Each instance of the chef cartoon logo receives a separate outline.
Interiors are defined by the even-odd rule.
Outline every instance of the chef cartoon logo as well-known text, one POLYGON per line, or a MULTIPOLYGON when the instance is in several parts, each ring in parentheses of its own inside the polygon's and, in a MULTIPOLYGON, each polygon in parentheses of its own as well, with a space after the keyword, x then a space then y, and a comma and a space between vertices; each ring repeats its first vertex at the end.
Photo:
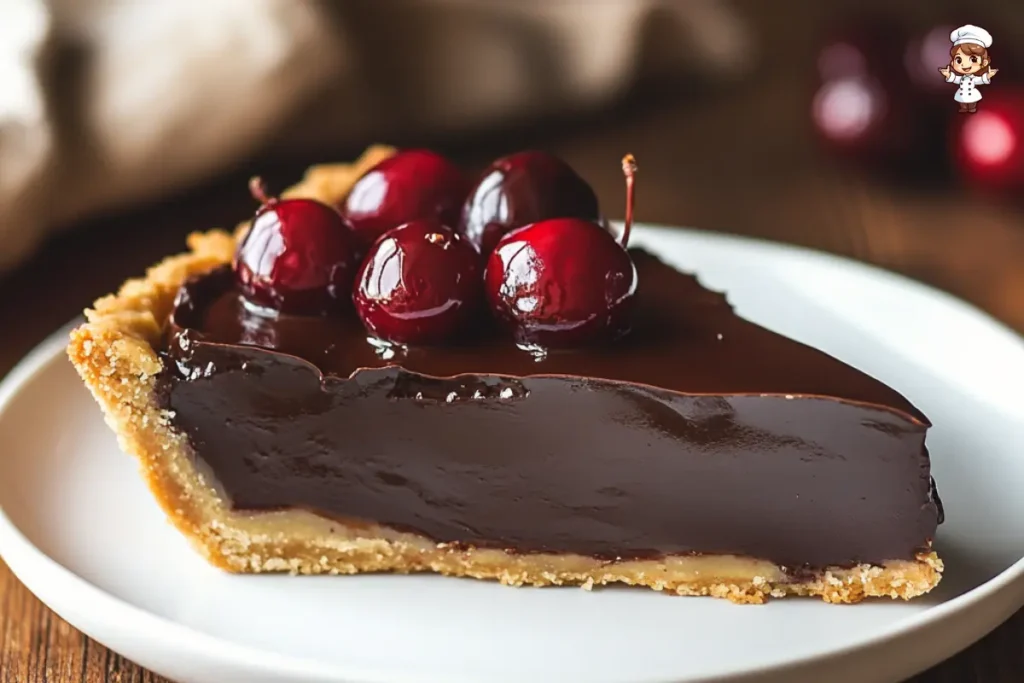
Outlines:
POLYGON ((991 67, 988 51, 993 41, 991 34, 980 27, 968 24, 955 29, 950 36, 951 44, 949 65, 938 69, 946 80, 959 86, 954 99, 958 104, 960 113, 975 113, 982 96, 978 88, 982 85, 989 85, 998 70, 991 67))

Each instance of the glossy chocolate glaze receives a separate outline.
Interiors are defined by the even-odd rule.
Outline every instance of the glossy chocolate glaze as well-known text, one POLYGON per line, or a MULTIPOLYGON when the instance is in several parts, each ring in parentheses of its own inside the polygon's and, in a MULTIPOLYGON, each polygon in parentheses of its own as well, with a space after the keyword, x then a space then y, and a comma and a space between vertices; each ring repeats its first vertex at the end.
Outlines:
POLYGON ((896 391, 837 360, 736 317, 725 298, 647 254, 637 250, 638 306, 633 333, 613 346, 549 354, 540 361, 485 326, 459 347, 382 351, 369 343, 356 315, 328 318, 273 316, 252 308, 240 298, 227 269, 195 279, 182 288, 168 331, 162 397, 237 509, 304 507, 337 518, 381 523, 443 542, 529 551, 573 552, 602 557, 648 557, 674 553, 731 553, 768 559, 795 568, 910 559, 932 540, 941 515, 924 446, 927 419, 896 391))

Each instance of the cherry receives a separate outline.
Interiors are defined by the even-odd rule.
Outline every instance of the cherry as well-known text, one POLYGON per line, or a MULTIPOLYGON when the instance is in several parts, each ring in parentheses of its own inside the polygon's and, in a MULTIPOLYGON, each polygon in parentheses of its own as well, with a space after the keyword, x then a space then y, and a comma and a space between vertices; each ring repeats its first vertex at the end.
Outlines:
POLYGON ((485 272, 485 289, 494 314, 512 329, 517 342, 530 348, 561 347, 614 339, 628 332, 637 283, 635 267, 627 249, 633 214, 635 162, 630 154, 622 160, 627 188, 625 226, 619 241, 598 223, 575 217, 547 219, 505 234, 490 255, 485 272))
POLYGON ((468 319, 481 300, 481 272, 480 257, 472 246, 456 232, 434 219, 419 219, 392 229, 379 238, 370 249, 358 273, 353 297, 357 312, 370 333, 383 340, 405 344, 433 344, 451 337, 468 319))
POLYGON ((503 235, 514 229, 546 219, 571 217, 594 221, 600 220, 597 196, 592 189, 566 162, 552 155, 537 151, 525 151, 501 158, 492 163, 472 190, 463 207, 459 229, 484 256, 489 255, 503 235))
POLYGON ((865 13, 860 16, 842 18, 824 32, 823 40, 819 44, 815 62, 819 83, 832 80, 857 76, 872 75, 894 84, 903 82, 905 77, 900 68, 899 60, 910 36, 904 25, 891 19, 884 14, 865 13))
POLYGON ((984 94, 976 113, 956 116, 952 125, 953 143, 951 147, 952 157, 960 178, 966 184, 980 191, 1010 194, 1024 190, 1024 87, 1002 85, 1001 89, 994 88, 984 94))
POLYGON ((357 264, 355 239, 339 213, 331 207, 313 199, 280 199, 268 196, 265 187, 259 177, 250 180, 250 191, 261 205, 235 255, 233 267, 243 293, 251 301, 288 313, 315 314, 326 312, 347 299, 357 264))
POLYGON ((864 160, 886 159, 903 153, 903 143, 907 140, 905 126, 906 117, 903 103, 894 101, 895 94, 882 81, 870 76, 852 76, 827 82, 816 92, 812 105, 812 120, 821 139, 832 151, 864 160))
POLYGON ((920 146, 916 103, 899 62, 906 45, 906 32, 902 26, 883 17, 871 17, 846 22, 840 30, 829 33, 818 49, 816 89, 811 100, 810 115, 814 131, 822 144, 832 153, 868 165, 882 166, 911 157, 920 146))
POLYGON ((421 218, 435 218, 447 226, 457 224, 461 206, 469 189, 469 182, 461 169, 443 156, 428 150, 415 149, 402 151, 378 163, 355 183, 339 209, 350 224, 364 246, 368 246, 390 229, 421 218))
POLYGON ((920 96, 928 100, 928 105, 934 105, 940 102, 952 99, 951 93, 955 93, 955 87, 951 85, 938 73, 938 69, 949 64, 951 43, 949 38, 950 34, 959 24, 952 22, 932 24, 925 29, 912 34, 906 44, 903 61, 903 66, 909 80, 920 96))

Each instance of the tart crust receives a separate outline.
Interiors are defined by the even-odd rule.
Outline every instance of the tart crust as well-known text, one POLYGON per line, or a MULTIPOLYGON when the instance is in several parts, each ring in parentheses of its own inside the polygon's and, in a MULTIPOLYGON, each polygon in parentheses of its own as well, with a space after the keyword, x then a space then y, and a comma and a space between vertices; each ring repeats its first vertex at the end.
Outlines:
MULTIPOLYGON (((609 583, 636 585, 678 594, 723 597, 737 603, 762 603, 770 596, 817 596, 830 603, 855 603, 867 597, 915 598, 931 590, 940 581, 943 564, 934 552, 921 553, 916 560, 824 570, 814 575, 794 578, 769 561, 719 555, 671 556, 655 560, 602 560, 574 554, 517 554, 495 549, 459 548, 381 526, 334 521, 303 510, 251 512, 233 510, 219 492, 215 481, 197 463, 186 438, 174 428, 171 414, 160 407, 156 395, 156 377, 163 367, 156 350, 179 288, 186 278, 229 262, 248 224, 243 223, 232 233, 218 229, 188 237, 189 252, 168 258, 148 271, 144 278, 128 280, 118 293, 101 298, 85 313, 87 322, 72 332, 67 355, 100 405, 123 450, 137 458, 147 484, 170 521, 212 565, 237 573, 287 572, 299 574, 349 574, 384 571, 402 573, 430 571, 446 575, 496 580, 509 585, 579 585, 586 589, 609 583)), ((393 153, 392 147, 371 146, 355 163, 312 167, 300 183, 286 191, 283 196, 307 196, 333 203, 344 197, 355 180, 374 164, 393 153)))

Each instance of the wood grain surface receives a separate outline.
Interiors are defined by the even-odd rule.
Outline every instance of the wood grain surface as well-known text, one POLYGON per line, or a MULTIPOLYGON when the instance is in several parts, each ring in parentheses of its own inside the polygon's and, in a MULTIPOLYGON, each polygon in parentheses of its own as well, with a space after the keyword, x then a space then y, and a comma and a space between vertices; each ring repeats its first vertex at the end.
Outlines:
MULTIPOLYGON (((500 152, 527 146, 544 147, 563 155, 592 182, 610 215, 621 215, 622 186, 618 160, 628 150, 639 159, 638 218, 644 221, 697 226, 703 229, 759 236, 839 253, 895 270, 949 291, 976 304, 1021 332, 1024 328, 1024 209, 1010 201, 970 195, 954 181, 881 179, 836 164, 817 150, 807 123, 806 83, 785 72, 768 70, 741 87, 707 92, 693 90, 668 97, 639 94, 616 109, 583 121, 510 131, 494 136, 438 145, 468 164, 480 164, 500 152)), ((96 298, 165 255, 181 249, 184 235, 193 229, 232 225, 254 209, 244 186, 249 174, 258 170, 279 186, 296 179, 307 163, 352 157, 359 149, 298 148, 275 152, 185 195, 72 226, 21 269, 0 280, 0 376, 33 346, 96 298)), ((97 683, 163 681, 83 636, 39 603, 0 563, 0 683, 97 683)), ((972 647, 911 680, 915 683, 1017 683, 1024 679, 1024 611, 972 647)))

